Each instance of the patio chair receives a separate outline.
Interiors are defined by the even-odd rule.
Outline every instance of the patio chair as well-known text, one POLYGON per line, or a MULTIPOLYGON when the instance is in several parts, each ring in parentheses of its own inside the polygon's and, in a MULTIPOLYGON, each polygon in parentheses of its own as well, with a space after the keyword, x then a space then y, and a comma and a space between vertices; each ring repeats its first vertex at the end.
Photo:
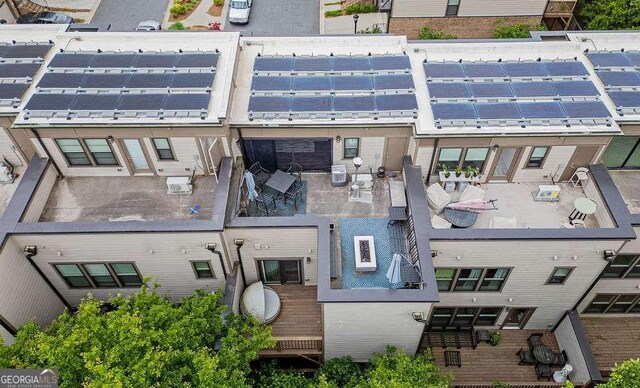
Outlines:
POLYGON ((272 196, 263 192, 260 188, 256 188, 257 193, 258 191, 258 196, 255 200, 256 204, 256 208, 265 212, 268 217, 269 213, 269 208, 271 204, 274 210, 276 206, 275 198, 272 196))
POLYGON ((531 350, 537 346, 542 345, 542 340, 543 334, 537 333, 530 335, 527 341, 531 350))
POLYGON ((437 215, 434 215, 431 219, 431 223, 433 228, 436 229, 450 229, 453 225, 448 221, 441 217, 437 215))
POLYGON ((448 205, 452 200, 451 196, 445 191, 439 183, 433 183, 426 191, 429 205, 436 214, 442 213, 446 205, 448 205))
POLYGON ((535 367, 537 379, 539 380, 542 378, 547 378, 547 380, 550 380, 552 376, 551 369, 549 365, 541 364, 536 364, 535 367))
POLYGON ((271 175, 268 170, 267 170, 262 167, 261 166, 259 162, 255 162, 248 170, 253 174, 255 182, 258 186, 262 187, 268 180, 271 176, 271 175))
POLYGON ((302 200, 304 187, 302 183, 297 181, 290 187, 287 191, 284 196, 284 202, 286 205, 287 199, 292 199, 294 202, 294 206, 297 212, 298 208, 297 207, 297 202, 301 200, 302 200))
POLYGON ((472 200, 482 200, 484 199, 485 191, 476 186, 470 185, 465 188, 465 189, 461 195, 459 201, 460 202, 472 200))
POLYGON ((564 351, 557 353, 554 352, 554 359, 551 365, 554 366, 563 366, 567 363, 568 359, 566 355, 566 351, 562 350, 564 351))
POLYGON ((462 365, 460 352, 458 351, 446 351, 444 352, 445 362, 445 366, 454 366, 461 367, 462 365))
POLYGON ((525 348, 521 348, 517 353, 519 357, 520 361, 519 360, 519 365, 532 365, 536 364, 534 356, 532 352, 524 349, 525 348))
POLYGON ((298 182, 301 182, 302 166, 297 163, 293 162, 291 162, 289 167, 287 171, 286 172, 291 175, 296 177, 298 182))

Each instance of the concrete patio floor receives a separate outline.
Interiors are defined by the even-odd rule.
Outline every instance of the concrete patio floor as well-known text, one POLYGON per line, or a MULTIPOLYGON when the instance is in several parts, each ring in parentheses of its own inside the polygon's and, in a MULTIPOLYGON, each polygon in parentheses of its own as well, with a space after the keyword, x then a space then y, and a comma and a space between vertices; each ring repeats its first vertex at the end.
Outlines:
POLYGON ((640 194, 638 188, 639 188, 640 172, 639 170, 621 170, 617 171, 609 171, 612 178, 632 214, 640 214, 640 194))

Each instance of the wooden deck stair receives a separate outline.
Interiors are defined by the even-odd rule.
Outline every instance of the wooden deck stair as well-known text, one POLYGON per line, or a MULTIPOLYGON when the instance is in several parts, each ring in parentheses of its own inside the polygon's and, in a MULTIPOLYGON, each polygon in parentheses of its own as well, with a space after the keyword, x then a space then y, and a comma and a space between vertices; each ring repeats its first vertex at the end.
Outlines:
POLYGON ((420 346, 421 349, 425 349, 435 347, 447 348, 454 347, 458 349, 465 347, 476 348, 478 341, 474 330, 448 330, 444 329, 442 330, 436 330, 424 331, 420 346))

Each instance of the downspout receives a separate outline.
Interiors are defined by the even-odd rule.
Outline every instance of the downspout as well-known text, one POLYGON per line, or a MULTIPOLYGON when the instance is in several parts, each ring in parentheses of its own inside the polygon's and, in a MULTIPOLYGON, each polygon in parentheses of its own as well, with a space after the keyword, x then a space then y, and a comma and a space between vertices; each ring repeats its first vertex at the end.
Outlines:
POLYGON ((60 178, 64 177, 60 169, 55 160, 50 153, 48 149, 35 129, 31 128, 30 129, 31 133, 35 136, 41 146, 49 159, 52 163, 58 174, 60 178))
POLYGON ((242 280, 243 280, 243 286, 246 287, 247 285, 245 273, 244 269, 240 250, 244 243, 244 239, 234 239, 234 243, 236 246, 238 258, 238 263, 240 268, 242 280))
POLYGON ((59 298, 67 308, 67 309, 71 310, 72 306, 68 303, 62 295, 54 286, 41 270, 35 263, 33 259, 38 253, 37 246, 33 245, 29 245, 24 247, 23 253, 31 265, 35 270, 47 284, 51 289, 59 298))
POLYGON ((434 146, 428 172, 426 184, 429 185, 430 183, 430 178, 432 173, 434 161, 435 161, 436 156, 439 143, 439 138, 435 138, 434 146))
POLYGON ((221 252, 217 250, 216 249, 216 244, 214 243, 208 243, 205 245, 205 249, 206 249, 213 253, 217 255, 220 261, 221 266, 223 271, 224 277, 226 279, 228 275, 228 273, 225 267, 223 257, 221 252))

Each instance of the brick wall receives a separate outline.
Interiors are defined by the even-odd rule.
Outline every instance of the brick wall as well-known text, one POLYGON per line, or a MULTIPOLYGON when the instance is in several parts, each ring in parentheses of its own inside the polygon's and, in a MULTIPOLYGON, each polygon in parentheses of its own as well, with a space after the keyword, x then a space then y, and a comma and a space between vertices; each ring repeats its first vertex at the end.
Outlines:
POLYGON ((496 25, 499 21, 503 21, 509 24, 528 24, 533 25, 541 23, 541 16, 519 16, 517 17, 440 17, 426 18, 422 17, 410 18, 400 18, 396 17, 390 18, 389 25, 389 33, 400 35, 406 35, 408 39, 417 39, 420 30, 425 26, 427 26, 434 31, 441 31, 459 38, 473 39, 484 38, 492 38, 496 25))

